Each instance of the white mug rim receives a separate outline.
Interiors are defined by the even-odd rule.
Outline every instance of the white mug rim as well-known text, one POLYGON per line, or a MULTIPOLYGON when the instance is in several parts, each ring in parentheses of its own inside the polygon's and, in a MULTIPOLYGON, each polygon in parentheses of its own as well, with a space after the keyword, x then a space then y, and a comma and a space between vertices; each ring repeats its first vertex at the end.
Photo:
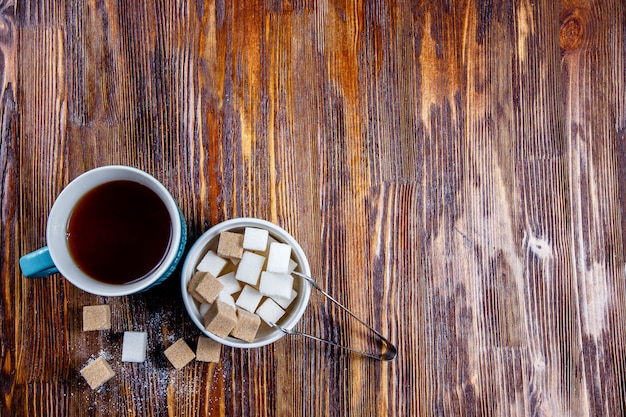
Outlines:
POLYGON ((120 296, 132 294, 145 290, 160 279, 177 257, 182 235, 182 228, 178 206, 169 192, 156 178, 144 171, 133 167, 121 165, 108 165, 92 169, 83 173, 71 181, 61 192, 57 197, 50 211, 46 231, 46 239, 51 258, 55 266, 64 277, 75 286, 87 292, 102 296, 120 296), (73 209, 77 203, 87 192, 100 185, 114 180, 127 180, 136 181, 147 186, 159 196, 166 206, 171 219, 172 229, 172 236, 167 254, 159 266, 145 277, 137 281, 127 284, 108 284, 97 280, 82 272, 72 259, 68 249, 66 237, 67 225, 73 209))

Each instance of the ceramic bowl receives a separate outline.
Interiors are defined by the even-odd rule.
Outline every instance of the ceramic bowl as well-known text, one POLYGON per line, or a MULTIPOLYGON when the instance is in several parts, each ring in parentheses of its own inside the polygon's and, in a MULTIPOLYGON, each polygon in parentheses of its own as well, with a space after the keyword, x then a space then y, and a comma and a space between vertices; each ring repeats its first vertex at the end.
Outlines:
MULTIPOLYGON (((199 305, 187 290, 187 285, 196 271, 196 267, 205 254, 212 249, 216 251, 220 233, 227 231, 243 233, 246 227, 254 227, 268 230, 270 236, 279 242, 289 244, 292 249, 292 258, 298 265, 295 271, 299 272, 307 276, 311 276, 309 263, 300 245, 289 233, 280 227, 267 221, 255 218, 235 218, 215 225, 199 237, 190 249, 183 264, 181 276, 181 287, 184 304, 189 315, 198 328, 207 336, 227 346, 242 348, 252 348, 264 346, 272 343, 285 336, 284 332, 269 326, 262 321, 261 325, 253 342, 248 342, 229 336, 224 338, 219 337, 205 329, 202 316, 199 311, 199 305)), ((310 298, 310 285, 302 278, 294 274, 294 281, 293 288, 298 294, 286 310, 285 314, 277 324, 286 329, 291 329, 298 323, 306 309, 310 298)))

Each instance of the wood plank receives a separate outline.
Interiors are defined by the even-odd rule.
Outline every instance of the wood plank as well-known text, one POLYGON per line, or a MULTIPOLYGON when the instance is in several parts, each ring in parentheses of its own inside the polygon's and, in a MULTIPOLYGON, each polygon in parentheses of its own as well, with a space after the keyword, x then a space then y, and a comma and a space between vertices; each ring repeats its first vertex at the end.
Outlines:
MULTIPOLYGON (((329 1, 212 1, 161 0, 130 5, 112 1, 64 1, 0 3, 1 189, 0 415, 239 415, 243 416, 448 415, 619 415, 626 414, 624 240, 626 128, 626 8, 622 1, 566 0, 561 2, 329 1), (130 164, 151 173, 172 192, 187 220, 190 242, 218 221, 243 216, 263 217, 285 228, 302 244, 320 286, 399 345, 394 362, 377 362, 302 338, 289 336, 266 348, 246 350, 224 347, 220 364, 194 362, 177 372, 161 353, 181 336, 195 349, 199 332, 180 303, 179 273, 150 292, 119 298, 98 297, 80 291, 58 275, 39 280, 26 280, 19 271, 18 257, 45 244, 46 216, 60 190, 81 172, 105 164, 130 164), (125 330, 148 331, 149 353, 145 364, 121 363, 121 341, 125 330), (81 311, 84 304, 111 304, 113 326, 110 332, 82 333, 81 311), (108 358, 117 375, 99 390, 91 391, 78 371, 99 354, 108 358)), ((361 329, 316 293, 298 329, 362 348, 373 348, 361 329)))

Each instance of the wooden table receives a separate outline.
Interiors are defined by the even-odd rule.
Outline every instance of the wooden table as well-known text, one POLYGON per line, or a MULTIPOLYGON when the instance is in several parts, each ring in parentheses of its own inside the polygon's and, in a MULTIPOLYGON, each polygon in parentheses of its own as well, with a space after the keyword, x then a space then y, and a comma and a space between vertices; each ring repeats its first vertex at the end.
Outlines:
MULTIPOLYGON (((0 415, 5 416, 194 416, 413 416, 420 415, 617 416, 626 414, 626 309, 625 305, 626 169, 626 7, 623 1, 404 2, 384 1, 177 1, 131 2, 64 0, 8 2, 0 3, 1 169, 0 415), (224 347, 219 364, 195 362, 175 371, 162 352, 180 336, 193 348, 200 334, 181 304, 179 273, 148 293, 118 298, 97 297, 77 289, 59 275, 32 281, 21 276, 18 257, 44 245, 47 214, 60 190, 82 172, 109 163, 138 167, 157 177, 173 194, 186 218, 191 242, 215 223, 247 215, 272 221, 288 230, 303 246, 317 280, 326 290, 397 344, 399 356, 392 362, 375 361, 299 337, 286 337, 268 347, 246 350, 224 347), (120 359, 122 335, 126 330, 147 331, 149 346, 145 364, 122 363, 120 359), (117 375, 98 390, 91 390, 78 371, 100 354, 108 358, 117 375), (109 303, 113 314, 111 332, 82 332, 82 306, 109 303)), ((316 296, 297 328, 344 342, 353 342, 361 330, 316 296)))

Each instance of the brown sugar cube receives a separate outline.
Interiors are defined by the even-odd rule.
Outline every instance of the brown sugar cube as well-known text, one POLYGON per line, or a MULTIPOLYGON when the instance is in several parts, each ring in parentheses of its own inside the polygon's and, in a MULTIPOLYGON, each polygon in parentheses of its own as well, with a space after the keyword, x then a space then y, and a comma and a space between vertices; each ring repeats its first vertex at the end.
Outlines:
POLYGON ((198 285, 206 273, 207 272, 197 271, 192 277, 189 282, 187 286, 187 289, 192 296, 196 297, 196 289, 198 285))
POLYGON ((111 327, 111 311, 109 305, 96 305, 92 306, 83 306, 83 331, 104 330, 109 330, 111 327))
POLYGON ((196 289, 204 277, 207 272, 197 271, 192 277, 187 285, 187 289, 194 299, 198 301, 199 303, 204 304, 204 299, 197 293, 196 289))
POLYGON ((195 358, 195 354, 189 347, 183 339, 178 340, 164 351, 164 353, 167 358, 177 370, 182 368, 195 358))
MULTIPOLYGON (((215 277, 207 272, 205 273, 200 273, 202 275, 199 280, 193 291, 190 291, 191 295, 198 301, 203 304, 209 304, 216 300, 220 292, 225 286, 215 277)), ((192 279, 193 280, 199 273, 196 273, 192 279)))
POLYGON ((248 342, 253 342, 255 338, 257 332, 260 325, 261 319, 257 314, 251 313, 243 309, 239 308, 237 310, 237 323, 229 335, 248 342))
POLYGON ((239 233, 227 232, 221 232, 219 239, 217 252, 220 256, 232 259, 236 262, 238 260, 243 256, 243 245, 244 235, 239 233))
POLYGON ((237 319, 236 311, 234 307, 224 302, 217 300, 210 308, 204 316, 204 325, 207 330, 220 337, 226 337, 236 325, 237 319))
POLYGON ((103 357, 99 357, 87 365, 80 371, 81 374, 92 389, 96 389, 103 384, 113 377, 115 373, 111 368, 107 361, 103 357))
POLYGON ((221 355, 221 345, 220 343, 209 338, 204 336, 199 336, 198 341, 196 353, 196 360, 204 362, 212 362, 216 363, 219 362, 221 355))
POLYGON ((220 292, 225 286, 215 277, 209 273, 206 273, 205 275, 198 285, 195 291, 200 298, 203 303, 209 304, 216 300, 220 292))

